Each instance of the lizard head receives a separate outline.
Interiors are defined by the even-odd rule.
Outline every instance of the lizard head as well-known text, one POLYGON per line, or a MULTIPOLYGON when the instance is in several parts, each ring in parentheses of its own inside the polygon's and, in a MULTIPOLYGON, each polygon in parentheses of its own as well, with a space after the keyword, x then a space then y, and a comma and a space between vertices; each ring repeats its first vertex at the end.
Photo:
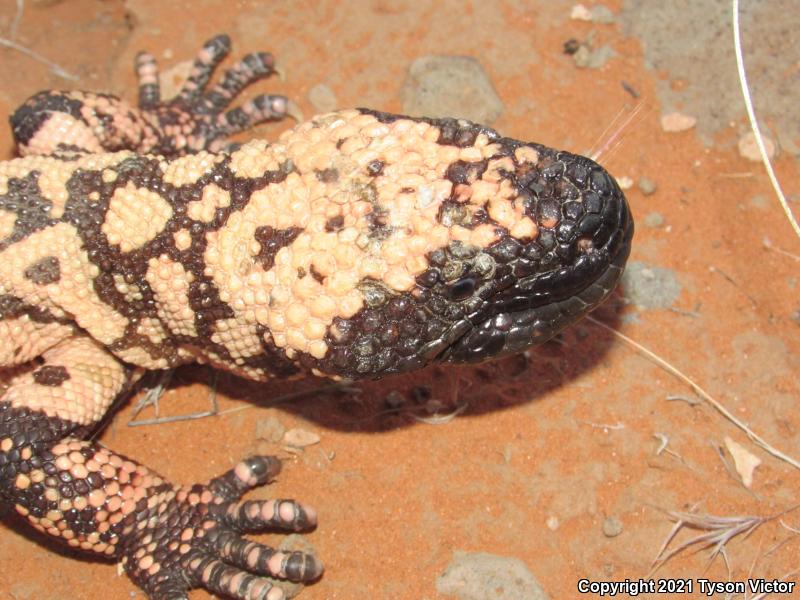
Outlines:
POLYGON ((362 115, 374 116, 380 124, 368 131, 395 139, 418 126, 429 143, 406 145, 414 150, 393 160, 380 156, 378 173, 371 182, 368 244, 375 244, 373 255, 404 259, 386 271, 391 277, 363 278, 358 286, 364 307, 350 318, 335 320, 326 341, 329 349, 319 370, 346 377, 371 377, 410 370, 436 362, 464 363, 479 362, 515 352, 547 340, 594 309, 615 287, 629 254, 634 225, 623 192, 604 168, 587 158, 540 145, 504 138, 491 129, 459 119, 412 119, 362 110, 362 115), (425 162, 436 166, 425 172, 425 162))
POLYGON ((483 250, 469 252, 453 246, 434 256, 441 282, 430 291, 448 300, 460 302, 464 312, 449 330, 461 334, 447 344, 438 359, 449 362, 477 362, 520 351, 545 341, 584 316, 605 300, 618 282, 629 254, 634 225, 624 195, 615 181, 603 168, 587 158, 534 145, 519 145, 516 150, 537 151, 536 167, 523 166, 507 172, 511 190, 505 211, 514 212, 506 227, 498 231, 498 239, 483 250), (441 273, 462 271, 458 278, 445 281, 441 273))
MULTIPOLYGON (((242 313, 239 322, 256 322, 265 352, 253 356, 264 369, 283 374, 304 370, 344 379, 373 378, 444 362, 467 363, 488 360, 544 342, 592 310, 607 297, 619 279, 630 251, 633 223, 625 197, 611 175, 590 159, 543 146, 503 137, 493 130, 464 120, 415 118, 358 109, 320 115, 287 132, 273 145, 256 140, 235 151, 221 168, 230 169, 251 190, 238 196, 247 199, 220 230, 206 234, 205 266, 219 288, 220 298, 242 313)), ((226 193, 209 185, 203 192, 207 204, 226 193)), ((231 336, 222 329, 214 334, 221 340, 231 336)))

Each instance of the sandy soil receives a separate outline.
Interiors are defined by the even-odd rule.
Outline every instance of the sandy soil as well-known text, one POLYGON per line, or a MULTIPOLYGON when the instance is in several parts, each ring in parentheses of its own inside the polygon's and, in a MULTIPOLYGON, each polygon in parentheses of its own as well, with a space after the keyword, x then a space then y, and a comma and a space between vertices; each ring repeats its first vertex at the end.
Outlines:
MULTIPOLYGON (((232 35, 236 55, 265 48, 276 54, 286 73, 247 92, 285 92, 310 116, 321 92, 337 106, 364 106, 400 112, 403 84, 411 62, 425 55, 472 56, 481 64, 505 109, 492 125, 505 134, 583 153, 611 138, 615 116, 643 107, 621 133, 621 142, 599 158, 612 173, 635 183, 627 193, 637 220, 631 270, 622 289, 594 317, 649 348, 687 374, 776 448, 800 460, 800 358, 800 247, 774 197, 762 166, 739 156, 736 145, 747 126, 732 70, 731 39, 725 9, 690 10, 691 2, 669 14, 646 10, 647 3, 608 1, 612 23, 570 20, 571 2, 273 2, 202 0, 187 2, 29 0, 14 31, 15 1, 0 0, 0 34, 54 61, 78 80, 67 80, 20 51, 0 49, 0 115, 7 115, 30 94, 45 88, 86 88, 134 97, 133 57, 140 48, 155 52, 165 69, 191 57, 204 40, 220 31, 232 35), (578 68, 562 47, 571 37, 601 50, 598 68, 578 68), (699 118, 696 128, 676 134, 663 131, 659 118, 674 109, 699 118), (647 196, 637 183, 644 176, 657 185, 647 196)), ((327 384, 317 380, 260 386, 220 374, 215 390, 222 416, 143 427, 129 427, 131 405, 117 412, 100 441, 182 482, 205 480, 251 452, 278 452, 287 462, 278 482, 253 497, 297 497, 319 508, 320 526, 306 537, 327 565, 326 576, 300 594, 304 600, 368 598, 524 598, 500 577, 471 595, 447 596, 436 585, 457 551, 489 553, 522 561, 551 598, 578 597, 577 581, 644 578, 673 525, 668 512, 689 510, 721 516, 773 516, 796 505, 800 471, 762 451, 683 383, 596 324, 584 321, 558 340, 523 356, 473 368, 443 369, 356 386, 358 393, 324 391, 273 406, 283 395, 327 384), (275 421, 316 433, 322 441, 297 453, 262 438, 275 421), (750 489, 743 486, 724 441, 729 437, 761 460, 750 489), (459 410, 455 418, 435 424, 422 420, 459 410)), ((144 597, 113 565, 76 558, 6 517, 0 527, 0 598, 36 599, 144 597)), ((775 168, 798 213, 798 137, 781 124, 796 117, 800 69, 788 2, 773 2, 747 13, 743 25, 759 113, 782 142, 775 168), (792 115, 784 112, 786 94, 794 96, 792 115)), ((734 537, 725 547, 729 566, 706 552, 678 554, 659 570, 654 577, 726 579, 779 578, 800 569, 799 510, 761 524, 748 538, 734 537)), ((182 415, 208 409, 211 371, 197 368, 180 371, 161 403, 161 415, 182 415)), ((14 156, 6 120, 0 123, 0 159, 14 156)), ((287 123, 260 126, 252 135, 275 138, 287 123)), ((697 534, 683 531, 671 547, 697 534)), ((278 545, 278 536, 259 537, 278 545)))

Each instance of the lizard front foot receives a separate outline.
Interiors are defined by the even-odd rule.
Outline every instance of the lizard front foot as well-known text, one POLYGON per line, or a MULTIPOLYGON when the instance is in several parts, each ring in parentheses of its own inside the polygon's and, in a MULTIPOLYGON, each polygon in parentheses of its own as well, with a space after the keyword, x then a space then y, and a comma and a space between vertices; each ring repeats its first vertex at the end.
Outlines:
POLYGON ((113 95, 74 91, 45 91, 31 96, 11 117, 12 132, 21 155, 71 155, 85 153, 115 152, 126 149, 172 157, 203 151, 224 151, 229 145, 227 137, 265 121, 299 115, 285 96, 262 94, 235 108, 228 108, 234 99, 249 85, 276 72, 272 54, 262 52, 249 54, 226 70, 218 83, 209 87, 210 80, 216 68, 229 52, 231 43, 228 35, 219 35, 206 42, 196 57, 187 80, 174 98, 162 102, 157 61, 151 54, 143 52, 136 57, 135 67, 139 83, 139 108, 113 95))
POLYGON ((219 151, 226 146, 225 138, 265 121, 282 119, 288 115, 290 104, 285 96, 264 94, 258 96, 239 107, 228 109, 231 102, 249 85, 276 72, 273 55, 265 52, 251 53, 226 70, 218 84, 206 89, 217 66, 230 53, 231 41, 227 35, 220 34, 207 41, 198 53, 186 82, 176 96, 168 101, 161 101, 157 66, 155 58, 150 53, 140 52, 136 59, 136 70, 139 83, 139 107, 149 115, 157 119, 159 128, 164 132, 162 145, 168 146, 165 153, 170 155, 186 151, 219 151))
POLYGON ((246 459, 227 472, 206 484, 180 487, 167 485, 138 500, 136 511, 129 515, 130 522, 118 548, 122 566, 134 582, 154 600, 186 599, 188 590, 200 587, 218 595, 245 600, 282 600, 286 593, 263 575, 298 582, 309 582, 319 577, 323 569, 321 562, 312 555, 301 552, 283 552, 244 538, 242 533, 267 530, 292 531, 308 530, 316 524, 315 510, 292 500, 263 500, 241 501, 240 497, 248 490, 264 484, 280 471, 280 462, 277 458, 256 456, 246 459))

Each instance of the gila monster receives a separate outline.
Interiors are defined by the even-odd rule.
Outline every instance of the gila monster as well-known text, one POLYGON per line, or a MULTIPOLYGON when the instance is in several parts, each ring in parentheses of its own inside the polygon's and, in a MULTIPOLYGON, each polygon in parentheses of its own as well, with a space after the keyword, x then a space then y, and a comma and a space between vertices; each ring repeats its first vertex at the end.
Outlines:
POLYGON ((14 507, 33 527, 78 549, 118 561, 133 581, 153 599, 184 598, 196 586, 233 598, 279 600, 285 593, 264 575, 307 583, 320 577, 322 564, 308 553, 279 551, 243 538, 242 533, 268 528, 296 532, 316 525, 316 512, 294 500, 241 501, 244 492, 275 477, 281 465, 275 457, 253 456, 206 484, 175 486, 147 467, 92 440, 89 434, 143 369, 167 369, 198 361, 258 381, 304 373, 343 379, 376 378, 439 363, 475 363, 542 343, 601 303, 616 285, 629 253, 634 226, 623 192, 605 170, 587 158, 502 136, 491 129, 465 120, 406 117, 362 108, 319 115, 284 133, 274 144, 258 139, 237 147, 225 138, 263 120, 284 118, 289 108, 286 97, 262 95, 238 108, 227 109, 242 88, 275 71, 270 54, 250 54, 209 87, 210 76, 231 47, 227 36, 218 36, 204 45, 182 90, 172 101, 160 100, 157 65, 151 54, 138 55, 139 108, 108 94, 45 92, 35 95, 12 115, 11 123, 21 157, 0 164, 0 358, 8 383, 0 398, 0 504, 14 507))

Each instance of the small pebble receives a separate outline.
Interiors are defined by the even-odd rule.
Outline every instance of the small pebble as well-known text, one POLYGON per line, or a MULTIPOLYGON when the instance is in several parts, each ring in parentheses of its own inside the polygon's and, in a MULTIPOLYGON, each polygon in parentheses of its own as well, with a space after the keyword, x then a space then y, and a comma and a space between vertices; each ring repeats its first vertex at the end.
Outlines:
POLYGON ((672 112, 661 117, 661 127, 666 132, 679 132, 686 131, 694 127, 696 124, 697 119, 691 116, 682 114, 677 112, 672 112))
POLYGON ((160 73, 159 80, 162 98, 169 99, 173 98, 177 96, 190 74, 193 66, 193 61, 187 60, 176 64, 160 73))
POLYGON ((592 20, 592 16, 590 10, 584 5, 579 3, 573 6, 570 13, 570 19, 574 20, 587 21, 587 22, 592 20))
POLYGON ((522 561, 516 558, 485 553, 471 553, 455 550, 452 561, 436 580, 436 592, 454 600, 549 600, 549 596, 544 590, 534 575, 522 561))
POLYGON ((288 446, 295 448, 304 448, 319 443, 321 439, 320 436, 315 433, 299 428, 294 428, 287 431, 286 432, 283 437, 283 443, 288 446))
POLYGON ((317 113, 325 113, 333 111, 338 107, 338 100, 335 94, 330 87, 324 84, 318 84, 309 89, 308 96, 309 101, 317 113))
POLYGON ((259 420, 256 424, 256 430, 255 435, 256 439, 276 443, 282 439, 286 430, 283 424, 276 417, 268 417, 259 420))
POLYGON ((572 54, 575 65, 579 68, 584 68, 588 67, 589 61, 591 57, 591 52, 589 48, 585 45, 581 44, 576 51, 572 54))
POLYGON ((463 118, 479 123, 490 124, 499 117, 505 110, 504 104, 496 92, 489 76, 479 61, 472 57, 460 56, 425 55, 416 59, 409 67, 406 79, 401 89, 402 113, 410 115, 424 115, 428 117, 446 116, 463 118))
POLYGON ((636 261, 630 261, 627 266, 623 275, 624 292, 626 299, 642 309, 663 309, 671 307, 681 293, 682 286, 675 272, 669 269, 636 261))
POLYGON ((663 216, 657 212, 652 212, 645 216, 644 220, 644 224, 648 227, 655 228, 659 228, 663 226, 665 221, 663 216))
POLYGON ((611 538, 616 537, 622 533, 623 527, 622 522, 616 517, 611 516, 605 519, 602 526, 603 534, 607 537, 611 538))
POLYGON ((633 184, 633 180, 629 177, 625 176, 622 176, 616 179, 619 186, 622 190, 627 190, 632 188, 633 184))
POLYGON ((645 176, 639 178, 638 184, 639 188, 644 195, 648 196, 652 194, 656 191, 657 187, 656 183, 651 179, 645 176))
MULTIPOLYGON (((741 136, 738 142, 738 150, 741 156, 753 162, 762 162, 761 154, 758 147, 755 134, 751 131, 741 136)), ((774 142, 766 136, 762 136, 767 155, 770 159, 774 157, 776 152, 776 147, 774 142)))
POLYGON ((578 40, 574 38, 569 38, 563 45, 563 52, 568 55, 573 55, 581 48, 581 44, 578 40))
POLYGON ((608 61, 616 56, 616 52, 609 46, 607 45, 594 49, 590 49, 587 45, 582 44, 572 57, 577 68, 601 69, 608 61))
POLYGON ((603 24, 611 24, 616 20, 613 12, 605 6, 599 4, 592 7, 591 12, 591 21, 603 24))
POLYGON ((584 5, 579 3, 573 6, 570 13, 570 19, 575 20, 599 23, 606 24, 613 23, 615 18, 613 12, 603 5, 596 5, 589 9, 584 5))

